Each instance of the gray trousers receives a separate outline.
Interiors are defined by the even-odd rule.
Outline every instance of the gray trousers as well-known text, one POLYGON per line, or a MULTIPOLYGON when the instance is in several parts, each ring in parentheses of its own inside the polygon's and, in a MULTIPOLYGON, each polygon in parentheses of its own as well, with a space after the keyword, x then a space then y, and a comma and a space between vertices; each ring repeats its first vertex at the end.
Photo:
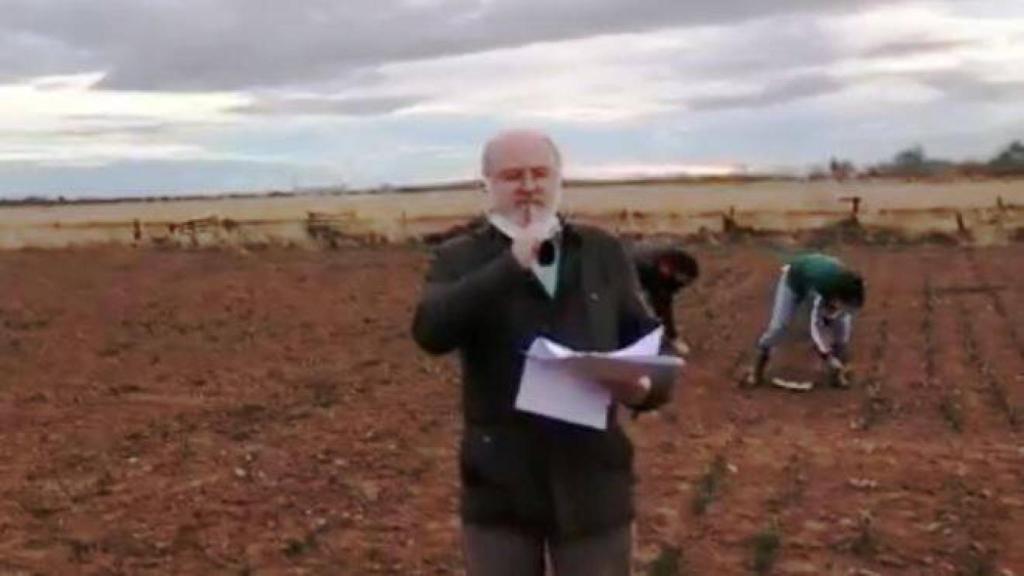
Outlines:
MULTIPOLYGON (((804 300, 790 288, 788 281, 789 267, 785 266, 778 282, 775 293, 771 320, 768 327, 758 341, 758 346, 765 351, 777 345, 785 334, 785 330, 804 300)), ((822 298, 812 292, 814 303, 812 307, 810 322, 810 334, 817 348, 823 353, 844 349, 850 338, 851 328, 851 319, 849 314, 845 313, 834 319, 826 319, 821 312, 822 298)))
POLYGON ((631 526, 625 526, 600 535, 554 544, 547 542, 541 537, 527 534, 508 528, 463 524, 463 541, 467 576, 544 576, 546 564, 554 576, 630 576, 632 536, 631 526))

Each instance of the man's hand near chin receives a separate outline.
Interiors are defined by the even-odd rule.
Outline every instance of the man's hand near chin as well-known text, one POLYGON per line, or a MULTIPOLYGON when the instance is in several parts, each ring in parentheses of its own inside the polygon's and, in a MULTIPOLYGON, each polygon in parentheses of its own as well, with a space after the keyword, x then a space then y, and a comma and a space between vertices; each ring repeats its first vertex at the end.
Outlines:
POLYGON ((537 261, 540 245, 542 241, 538 235, 525 232, 517 236, 512 240, 511 251, 518 264, 525 269, 530 269, 533 264, 537 261))

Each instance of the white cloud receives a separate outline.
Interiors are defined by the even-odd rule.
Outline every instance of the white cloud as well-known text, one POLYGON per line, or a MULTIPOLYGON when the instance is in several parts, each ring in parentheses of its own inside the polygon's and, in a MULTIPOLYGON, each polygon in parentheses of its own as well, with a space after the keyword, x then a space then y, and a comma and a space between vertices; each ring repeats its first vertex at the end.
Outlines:
POLYGON ((503 118, 507 121, 619 122, 651 115, 671 109, 658 94, 665 84, 652 78, 666 55, 693 42, 683 32, 642 35, 614 35, 582 40, 546 43, 428 61, 390 64, 379 68, 381 87, 388 91, 421 94, 424 101, 399 112, 407 116, 437 113, 503 118))
POLYGON ((176 128, 204 126, 203 134, 232 121, 222 110, 243 101, 239 96, 220 94, 173 94, 110 92, 94 89, 103 73, 84 73, 73 75, 35 78, 26 83, 0 86, 0 161, 18 161, 58 165, 98 165, 119 160, 204 158, 216 156, 201 141, 202 133, 190 137, 175 133, 176 128))
POLYGON ((232 106, 244 104, 246 100, 240 95, 227 93, 174 94, 170 93, 107 91, 95 89, 95 85, 102 77, 103 73, 89 73, 52 77, 39 77, 24 83, 0 85, 0 126, 28 126, 57 123, 78 115, 109 116, 115 117, 127 115, 165 120, 196 121, 226 120, 223 111, 232 106))
POLYGON ((702 164, 676 163, 613 162, 606 163, 577 165, 569 168, 566 174, 567 178, 593 178, 606 179, 651 177, 684 175, 693 176, 723 176, 742 173, 747 170, 745 165, 736 163, 702 164))
POLYGON ((130 143, 109 143, 87 144, 85 150, 79 149, 80 142, 64 140, 39 145, 10 143, 0 144, 0 162, 20 162, 51 166, 101 166, 115 162, 127 160, 178 160, 207 159, 212 156, 201 147, 181 144, 153 144, 141 146, 130 143))
POLYGON ((896 43, 918 42, 949 43, 948 48, 917 54, 895 54, 890 57, 855 58, 835 63, 835 71, 840 74, 888 73, 893 74, 908 73, 965 67, 982 74, 997 72, 1005 76, 1020 77, 1024 74, 1024 67, 1013 65, 1024 61, 1024 16, 1001 18, 981 18, 953 12, 954 4, 922 3, 908 6, 883 7, 864 13, 839 18, 823 20, 823 26, 851 53, 870 54, 872 50, 896 43))

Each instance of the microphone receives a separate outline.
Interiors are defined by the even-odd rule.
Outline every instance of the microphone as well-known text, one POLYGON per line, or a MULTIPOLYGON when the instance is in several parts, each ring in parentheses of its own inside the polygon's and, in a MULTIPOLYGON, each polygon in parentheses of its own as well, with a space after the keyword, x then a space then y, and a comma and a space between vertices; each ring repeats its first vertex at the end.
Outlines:
POLYGON ((542 266, 549 266, 553 264, 556 256, 554 241, 548 239, 540 243, 537 255, 538 263, 542 266))

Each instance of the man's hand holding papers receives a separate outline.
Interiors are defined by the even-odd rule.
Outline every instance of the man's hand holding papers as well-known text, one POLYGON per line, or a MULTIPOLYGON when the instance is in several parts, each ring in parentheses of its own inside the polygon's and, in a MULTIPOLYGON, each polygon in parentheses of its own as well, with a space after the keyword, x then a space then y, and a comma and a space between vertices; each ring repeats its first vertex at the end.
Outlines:
POLYGON ((637 405, 643 402, 650 389, 652 378, 675 378, 684 363, 680 357, 658 355, 663 331, 659 328, 627 348, 605 353, 576 351, 540 337, 530 346, 516 403, 518 409, 574 423, 601 429, 606 427, 607 409, 613 399, 628 405, 637 405))

